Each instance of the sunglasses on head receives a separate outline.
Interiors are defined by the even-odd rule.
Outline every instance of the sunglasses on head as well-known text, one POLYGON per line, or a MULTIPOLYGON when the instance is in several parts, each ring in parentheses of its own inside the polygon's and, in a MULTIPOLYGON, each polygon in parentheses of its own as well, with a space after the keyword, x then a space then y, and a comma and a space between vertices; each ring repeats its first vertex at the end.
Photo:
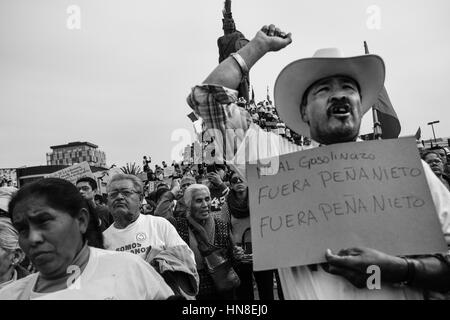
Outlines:
POLYGON ((242 184, 243 180, 239 177, 235 177, 237 176, 233 177, 230 179, 231 184, 232 183, 235 184, 241 182, 242 184))

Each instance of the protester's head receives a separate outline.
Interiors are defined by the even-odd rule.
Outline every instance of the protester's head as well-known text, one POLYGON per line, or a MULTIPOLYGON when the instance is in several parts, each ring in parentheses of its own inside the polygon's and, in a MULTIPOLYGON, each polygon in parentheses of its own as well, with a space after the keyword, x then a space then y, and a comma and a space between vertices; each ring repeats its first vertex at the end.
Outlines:
POLYGON ((213 172, 218 174, 222 180, 223 180, 226 174, 226 167, 224 164, 220 164, 212 163, 214 164, 209 164, 207 167, 207 173, 213 172))
POLYGON ((105 201, 102 195, 98 194, 97 193, 94 197, 95 204, 98 206, 103 205, 105 205, 105 201))
POLYGON ((187 188, 191 185, 196 183, 196 182, 195 178, 189 175, 184 175, 180 182, 180 188, 183 193, 184 193, 187 188))
POLYGON ((170 191, 169 187, 165 184, 160 184, 157 189, 156 192, 156 203, 158 204, 162 197, 165 193, 170 191))
POLYGON ((435 151, 440 157, 444 164, 444 166, 447 162, 447 152, 445 148, 440 146, 434 146, 429 149, 435 151))
POLYGON ((154 202, 155 204, 157 201, 156 194, 156 190, 151 192, 148 195, 147 200, 146 198, 147 202, 149 202, 149 200, 154 202))
POLYGON ((444 173, 444 163, 438 152, 435 150, 427 150, 422 154, 422 158, 430 167, 435 174, 439 177, 444 173))
POLYGON ((209 188, 207 186, 200 184, 193 184, 187 188, 184 194, 184 201, 186 205, 187 209, 187 214, 191 216, 194 220, 200 221, 204 220, 208 218, 210 214, 211 204, 211 200, 209 188))
POLYGON ((164 177, 164 173, 163 168, 162 170, 159 166, 156 170, 155 168, 155 178, 158 180, 162 181, 164 177))
POLYGON ((321 79, 310 86, 305 92, 300 107, 300 111, 303 121, 309 125, 310 131, 310 135, 317 141, 323 143, 353 141, 358 136, 362 117, 360 89, 358 84, 354 79, 344 76, 332 76, 327 78, 321 79))
POLYGON ((226 175, 227 167, 223 164, 218 164, 214 165, 216 166, 216 172, 218 173, 222 180, 224 180, 224 179, 226 175))
POLYGON ((79 179, 78 179, 76 183, 76 185, 78 189, 83 197, 85 199, 89 201, 93 201, 97 188, 97 184, 95 180, 93 178, 89 177, 83 177, 79 179))
POLYGON ((117 226, 125 227, 136 220, 139 216, 140 212, 140 207, 143 197, 143 184, 141 180, 134 175, 124 174, 118 174, 113 176, 106 187, 108 196, 108 200, 107 201, 109 209, 117 226))
POLYGON ((9 203, 13 195, 18 189, 14 187, 0 187, 0 216, 2 216, 9 217, 8 208, 9 203))
POLYGON ((237 173, 233 172, 232 172, 230 176, 230 187, 234 192, 239 193, 246 192, 247 188, 247 184, 246 183, 237 173))
POLYGON ((19 245, 39 272, 47 278, 55 278, 67 274, 67 269, 83 246, 89 222, 89 210, 86 202, 73 184, 68 181, 56 178, 47 178, 26 185, 15 194, 9 205, 9 211, 12 216, 12 222, 19 235, 19 245))
POLYGON ((18 241, 18 234, 12 224, 10 219, 5 217, 0 217, 0 283, 2 282, 1 279, 17 265, 24 259, 24 252, 20 249, 18 241))
POLYGON ((366 55, 357 57, 345 58, 338 49, 323 49, 317 51, 313 58, 302 59, 295 61, 284 68, 277 79, 274 92, 275 102, 279 116, 286 124, 290 128, 299 134, 310 137, 320 143, 327 144, 357 140, 362 117, 372 106, 376 101, 383 86, 385 74, 384 64, 381 58, 375 55, 366 55))

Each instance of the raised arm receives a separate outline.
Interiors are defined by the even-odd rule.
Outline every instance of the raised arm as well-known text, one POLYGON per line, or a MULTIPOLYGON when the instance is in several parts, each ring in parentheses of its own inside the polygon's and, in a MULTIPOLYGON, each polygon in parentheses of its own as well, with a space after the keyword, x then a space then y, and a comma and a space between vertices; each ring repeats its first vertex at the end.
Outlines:
MULTIPOLYGON (((272 24, 271 25, 262 27, 262 28, 249 43, 237 52, 245 62, 249 70, 250 70, 255 63, 268 52, 273 51, 277 51, 289 45, 292 41, 290 32, 287 34, 272 24)), ((230 56, 217 66, 208 77, 204 80, 203 84, 213 84, 233 89, 237 88, 241 80, 242 76, 241 68, 234 58, 230 56)))
POLYGON ((243 140, 252 122, 250 115, 244 108, 240 108, 237 104, 237 89, 243 76, 242 70, 249 69, 263 56, 268 52, 280 50, 292 42, 291 34, 286 34, 272 25, 263 27, 249 43, 242 48, 233 56, 228 57, 219 64, 204 81, 202 85, 193 86, 186 102, 202 120, 208 131, 209 136, 214 136, 215 161, 219 163, 224 160, 231 161, 243 140))

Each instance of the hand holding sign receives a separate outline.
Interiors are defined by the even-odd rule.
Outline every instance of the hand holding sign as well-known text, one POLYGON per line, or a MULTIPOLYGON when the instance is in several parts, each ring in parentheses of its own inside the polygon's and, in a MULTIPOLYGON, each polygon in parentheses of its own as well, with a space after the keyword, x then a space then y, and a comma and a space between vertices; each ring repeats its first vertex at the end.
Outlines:
POLYGON ((52 173, 45 176, 46 178, 50 177, 59 178, 70 181, 71 183, 75 184, 77 180, 83 177, 90 177, 96 180, 96 178, 92 172, 88 163, 88 162, 84 161, 84 162, 70 166, 68 167, 52 173))

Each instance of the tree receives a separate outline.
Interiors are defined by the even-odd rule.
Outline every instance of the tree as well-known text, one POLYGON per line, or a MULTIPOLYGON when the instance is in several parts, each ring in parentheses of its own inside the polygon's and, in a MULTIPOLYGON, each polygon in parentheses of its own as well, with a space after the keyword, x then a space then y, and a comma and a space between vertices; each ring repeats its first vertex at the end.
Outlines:
POLYGON ((134 175, 136 176, 142 172, 141 168, 134 162, 132 163, 127 163, 126 166, 121 167, 121 170, 124 172, 122 173, 134 175))

